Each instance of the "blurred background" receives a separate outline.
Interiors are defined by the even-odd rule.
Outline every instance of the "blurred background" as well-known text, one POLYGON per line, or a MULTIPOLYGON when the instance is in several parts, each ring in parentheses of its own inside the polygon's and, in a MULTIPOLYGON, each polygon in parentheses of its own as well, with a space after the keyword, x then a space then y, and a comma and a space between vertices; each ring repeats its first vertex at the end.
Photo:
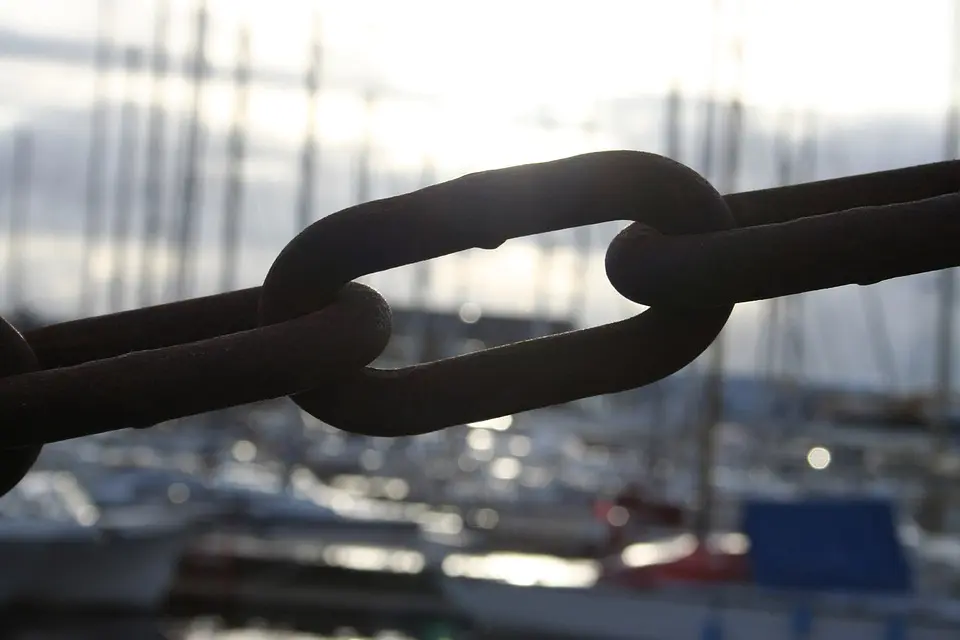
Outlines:
MULTIPOLYGON (((960 474, 953 384, 955 285, 950 271, 738 305, 718 344, 682 372, 644 389, 396 440, 352 437, 279 400, 46 447, 35 470, 0 505, 0 605, 17 614, 20 637, 288 638, 299 637, 700 638, 718 628, 743 638, 955 637, 960 627, 960 506, 955 489, 960 474), (23 612, 62 610, 60 626, 23 612)), ((483 170, 607 149, 636 149, 668 155, 705 175, 723 194, 957 158, 960 153, 960 2, 761 0, 506 2, 243 0, 37 0, 0 4, 0 222, 0 309, 19 329, 257 285, 282 247, 306 225, 339 209, 483 170)), ((394 336, 377 365, 390 368, 629 317, 643 309, 619 297, 605 279, 602 254, 622 225, 613 223, 509 241, 497 251, 475 250, 363 278, 394 307, 394 336)))

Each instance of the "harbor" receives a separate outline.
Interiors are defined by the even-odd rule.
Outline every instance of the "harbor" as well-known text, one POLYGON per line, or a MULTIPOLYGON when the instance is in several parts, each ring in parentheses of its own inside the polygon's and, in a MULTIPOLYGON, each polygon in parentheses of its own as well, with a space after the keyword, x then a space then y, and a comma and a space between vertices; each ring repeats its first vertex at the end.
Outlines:
MULTIPOLYGON (((376 437, 336 428, 284 397, 44 445, 28 473, 0 501, 0 635, 16 640, 144 639, 189 640, 953 640, 960 636, 960 404, 955 382, 956 273, 946 270, 738 304, 722 334, 691 364, 648 386, 462 424, 420 436, 376 437)), ((5 230, 0 296, 3 319, 26 337, 53 324, 261 285, 281 247, 317 220, 357 204, 404 194, 474 172, 610 149, 646 150, 686 164, 726 195, 960 156, 960 2, 911 20, 924 41, 909 49, 915 63, 949 57, 950 73, 897 74, 909 89, 880 91, 889 79, 849 81, 868 66, 829 25, 861 28, 865 13, 899 29, 908 12, 863 4, 858 14, 786 0, 774 10, 739 0, 690 0, 680 8, 536 9, 477 7, 463 12, 297 1, 281 8, 213 0, 153 0, 147 9, 122 0, 78 0, 68 10, 43 0, 36 9, 0 7, 0 64, 10 83, 0 91, 0 220, 5 230), (820 55, 792 32, 823 30, 820 55)), ((508 240, 496 250, 474 249, 358 278, 389 300, 391 337, 372 367, 385 378, 427 363, 632 318, 645 308, 620 297, 605 277, 607 246, 626 226, 609 223, 508 240)), ((861 32, 862 48, 881 60, 890 43, 861 32)), ((533 362, 521 374, 545 377, 551 364, 533 362)))
MULTIPOLYGON (((504 431, 466 426, 460 445, 445 436, 427 457, 451 462, 440 486, 417 465, 394 467, 385 455, 370 469, 375 440, 351 450, 333 431, 306 432, 313 441, 296 462, 269 454, 271 440, 293 439, 288 405, 279 402, 247 410, 247 429, 211 430, 209 415, 171 428, 99 436, 80 446, 68 442, 46 448, 36 468, 0 504, 8 532, 0 547, 5 554, 4 615, 27 624, 40 612, 65 620, 145 620, 168 629, 198 620, 222 630, 260 625, 339 637, 375 637, 386 628, 413 637, 636 638, 640 627, 656 638, 692 638, 714 625, 740 637, 786 636, 805 615, 819 637, 879 637, 901 627, 920 638, 950 638, 960 623, 960 610, 945 590, 957 577, 957 543, 925 534, 884 500, 833 483, 833 493, 792 491, 772 498, 733 481, 719 486, 716 503, 740 513, 737 527, 713 533, 704 545, 688 532, 690 518, 681 506, 655 501, 593 473, 572 473, 588 457, 574 449, 552 455, 549 468, 558 474, 525 498, 495 475, 460 464, 466 456, 491 450, 477 444, 477 432, 535 439, 532 429, 557 430, 548 417, 521 416, 504 431), (880 553, 862 561, 872 572, 825 565, 820 576, 798 576, 776 556, 750 555, 786 545, 802 560, 805 539, 815 560, 828 544, 847 545, 841 554, 880 553), (849 519, 844 535, 829 543, 826 538, 840 517, 849 519), (760 526, 750 521, 769 509, 785 510, 760 526), (891 547, 880 544, 884 514, 891 547), (825 583, 812 591, 808 580, 825 583), (859 526, 851 514, 864 512, 859 526), (859 539, 855 527, 869 527, 859 539)), ((520 457, 526 469, 541 469, 536 447, 520 457)), ((829 468, 817 469, 815 456, 807 464, 810 473, 833 474, 829 468)), ((615 453, 608 451, 604 466, 615 466, 615 453)))

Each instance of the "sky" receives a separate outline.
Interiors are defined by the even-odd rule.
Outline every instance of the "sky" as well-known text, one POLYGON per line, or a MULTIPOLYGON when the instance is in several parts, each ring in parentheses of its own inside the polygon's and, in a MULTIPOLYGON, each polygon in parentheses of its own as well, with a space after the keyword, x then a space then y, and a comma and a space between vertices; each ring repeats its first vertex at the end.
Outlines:
MULTIPOLYGON (((323 72, 318 106, 319 176, 316 216, 325 215, 355 203, 356 148, 368 122, 372 133, 374 183, 369 197, 384 197, 422 186, 425 161, 434 166, 436 182, 476 171, 618 147, 663 152, 663 95, 677 87, 685 98, 682 160, 697 169, 703 100, 740 94, 745 104, 744 167, 735 185, 717 185, 722 191, 766 187, 775 183, 770 154, 784 113, 815 113, 815 129, 793 132, 797 140, 815 143, 818 165, 802 181, 940 160, 945 156, 944 123, 951 88, 952 0, 807 0, 710 0, 558 2, 489 0, 482 2, 403 1, 210 0, 209 60, 213 74, 203 93, 204 158, 202 247, 195 295, 216 292, 226 137, 235 104, 230 80, 240 28, 249 28, 254 79, 248 105, 249 146, 240 286, 258 285, 274 257, 293 234, 299 152, 308 109, 302 86, 312 28, 321 29, 323 72), (370 89, 379 97, 368 113, 361 96, 370 89)), ((27 255, 29 303, 61 315, 75 314, 89 113, 95 83, 91 64, 97 12, 96 0, 36 0, 0 4, 0 188, 8 192, 13 132, 28 128, 34 137, 36 159, 27 255)), ((805 296, 806 373, 815 378, 904 386, 929 386, 933 369, 934 299, 930 275, 885 282, 863 291, 845 288, 805 296), (863 309, 871 305, 883 308, 897 367, 893 374, 881 370, 863 309)), ((544 302, 534 294, 542 245, 523 238, 493 251, 439 259, 431 292, 432 303, 450 309, 467 300, 496 311, 527 313, 541 308, 594 325, 637 312, 606 284, 602 264, 603 248, 618 226, 596 228, 586 270, 589 303, 584 311, 570 308, 575 273, 581 269, 569 233, 548 237, 560 245, 544 302)), ((739 305, 729 325, 729 365, 736 371, 756 370, 765 304, 739 305)), ((117 48, 151 46, 153 1, 113 0, 117 48)), ((175 78, 164 84, 164 102, 169 111, 165 173, 174 178, 189 86, 175 78)), ((171 59, 180 68, 191 45, 193 0, 171 0, 171 59)), ((146 72, 127 76, 119 66, 108 78, 109 96, 147 107, 153 87, 146 72)), ((369 280, 398 305, 410 300, 410 269, 402 269, 369 280)), ((108 176, 116 175, 117 118, 115 108, 109 144, 108 176)), ((110 253, 103 250, 96 274, 104 292, 110 276, 110 253)), ((140 111, 139 136, 145 135, 146 113, 140 111)), ((142 181, 142 160, 133 170, 138 186, 142 181)), ((175 209, 172 187, 164 204, 175 209)), ((131 282, 126 307, 135 304, 131 282)))

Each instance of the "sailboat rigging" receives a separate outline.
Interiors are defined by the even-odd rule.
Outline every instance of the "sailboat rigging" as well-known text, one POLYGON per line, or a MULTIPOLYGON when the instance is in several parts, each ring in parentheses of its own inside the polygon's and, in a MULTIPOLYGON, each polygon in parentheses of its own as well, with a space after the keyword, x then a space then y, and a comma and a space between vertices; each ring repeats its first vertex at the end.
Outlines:
POLYGON ((117 154, 117 172, 115 182, 114 216, 111 243, 112 254, 110 280, 108 288, 108 307, 111 312, 123 311, 129 269, 128 264, 130 234, 133 220, 134 191, 138 143, 138 97, 136 93, 139 83, 140 69, 143 57, 139 48, 129 46, 124 53, 124 65, 126 80, 126 95, 121 109, 119 126, 120 130, 117 154))
POLYGON ((154 12, 154 37, 152 53, 152 72, 151 105, 147 128, 147 151, 144 190, 144 219, 142 233, 141 256, 138 296, 138 306, 144 307, 156 302, 156 281, 159 259, 158 245, 163 225, 163 186, 165 151, 164 141, 166 128, 166 108, 164 103, 168 62, 168 43, 170 16, 169 0, 156 0, 154 12))
POLYGON ((246 124, 249 80, 250 76, 250 36, 248 28, 242 27, 238 37, 236 66, 234 76, 234 113, 228 140, 227 181, 223 204, 223 238, 220 286, 221 291, 230 291, 236 288, 238 279, 239 255, 243 208, 243 167, 246 156, 246 124))

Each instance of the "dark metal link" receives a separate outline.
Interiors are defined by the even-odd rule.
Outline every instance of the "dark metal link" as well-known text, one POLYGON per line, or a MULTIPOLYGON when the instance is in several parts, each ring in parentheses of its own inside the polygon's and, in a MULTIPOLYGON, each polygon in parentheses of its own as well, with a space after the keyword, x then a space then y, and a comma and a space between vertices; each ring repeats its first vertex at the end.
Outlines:
MULTIPOLYGON (((125 427, 140 427, 209 410, 292 394, 303 407, 339 428, 377 435, 405 435, 641 386, 671 374, 697 357, 720 331, 734 302, 850 283, 863 283, 956 265, 957 195, 960 185, 960 162, 949 162, 720 197, 701 177, 686 167, 652 154, 616 151, 474 174, 399 197, 363 204, 322 219, 291 242, 273 266, 263 287, 55 325, 28 332, 25 337, 43 370, 0 378, 3 447, 30 446, 125 427), (348 281, 367 274, 475 247, 492 249, 512 237, 618 219, 641 220, 615 240, 606 258, 613 285, 638 302, 656 302, 658 307, 623 322, 392 371, 362 369, 382 352, 389 335, 389 307, 374 291, 348 281)), ((35 368, 20 340, 8 340, 0 323, 1 375, 35 368)), ((20 469, 31 454, 0 462, 2 470, 20 469)))
MULTIPOLYGON (((25 336, 45 369, 73 365, 143 350, 167 347, 253 329, 259 326, 258 310, 260 286, 237 291, 56 324, 25 332, 25 336)), ((724 195, 738 227, 758 226, 855 208, 909 202, 960 191, 960 161, 944 162, 775 188, 724 195)), ((420 229, 415 242, 431 241, 432 229, 420 229)), ((453 213, 440 219, 455 226, 458 220, 453 213)), ((455 212, 461 204, 453 202, 451 212, 455 212)))
POLYGON ((957 193, 960 189, 960 161, 956 160, 723 196, 737 221, 737 229, 692 237, 666 237, 645 226, 632 225, 615 238, 607 252, 606 265, 608 278, 621 295, 641 304, 671 304, 692 307, 763 299, 850 284, 870 284, 887 279, 960 265, 957 193))
POLYGON ((258 287, 55 324, 24 332, 43 369, 71 366, 91 361, 107 359, 137 351, 165 348, 255 329, 259 326, 258 311, 260 288, 258 287))
MULTIPOLYGON (((0 376, 8 376, 36 370, 39 366, 36 356, 27 341, 12 325, 0 317, 0 376)), ((13 425, 6 421, 0 428, 4 447, 0 450, 0 496, 10 491, 23 477, 33 465, 41 452, 42 446, 34 446, 12 447, 7 445, 6 438, 13 425)))
MULTIPOLYGON (((272 266, 261 292, 261 312, 265 323, 283 321, 323 306, 345 283, 360 276, 473 248, 494 249, 510 238, 615 220, 640 220, 672 233, 698 233, 731 228, 734 220, 719 193, 697 173, 667 158, 639 152, 620 151, 588 154, 562 160, 472 174, 405 195, 362 204, 319 220, 290 242, 272 266)), ((291 397, 306 411, 332 425, 351 432, 380 436, 411 435, 645 385, 671 374, 690 363, 715 339, 731 312, 732 304, 693 313, 659 306, 629 320, 390 371, 367 368, 342 381, 291 397)))
MULTIPOLYGON (((150 426, 165 420, 276 397, 316 387, 374 360, 384 349, 390 336, 390 311, 380 294, 365 286, 353 283, 342 289, 324 310, 271 326, 155 349, 0 379, 0 405, 3 409, 3 445, 20 446, 56 441, 118 429, 150 426)), ((132 331, 111 344, 115 348, 124 343, 156 344, 132 331)), ((230 323, 209 323, 197 336, 230 323)), ((186 312, 190 303, 184 303, 174 314, 186 312)), ((98 349, 87 346, 85 354, 95 353, 98 349)))
POLYGON ((904 203, 954 193, 960 190, 960 160, 947 161, 831 179, 724 195, 725 199, 733 214, 738 228, 787 222, 801 218, 865 207, 904 203))
POLYGON ((697 308, 772 298, 851 284, 867 285, 892 278, 960 266, 960 193, 908 203, 859 208, 841 212, 802 218, 784 223, 740 228, 728 231, 690 236, 666 236, 641 225, 632 225, 615 238, 606 253, 607 276, 620 294, 640 304, 685 306, 697 308))

